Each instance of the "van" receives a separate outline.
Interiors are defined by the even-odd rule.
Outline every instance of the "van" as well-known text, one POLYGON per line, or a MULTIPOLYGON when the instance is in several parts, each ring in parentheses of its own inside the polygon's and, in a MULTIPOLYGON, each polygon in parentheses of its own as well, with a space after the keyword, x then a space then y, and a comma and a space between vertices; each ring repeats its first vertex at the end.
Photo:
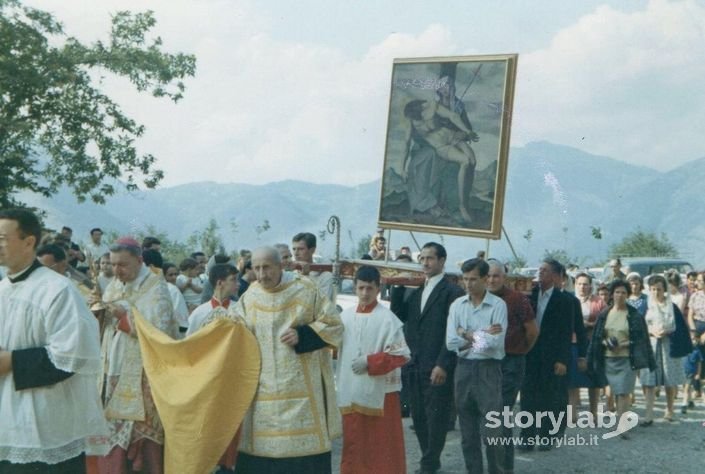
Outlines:
MULTIPOLYGON (((662 274, 671 269, 677 270, 682 276, 694 270, 692 266, 687 260, 675 258, 653 257, 626 257, 620 259, 622 264, 621 271, 627 275, 632 272, 637 272, 643 278, 652 274, 662 274)), ((603 270, 603 275, 612 275, 612 270, 608 264, 603 270)))

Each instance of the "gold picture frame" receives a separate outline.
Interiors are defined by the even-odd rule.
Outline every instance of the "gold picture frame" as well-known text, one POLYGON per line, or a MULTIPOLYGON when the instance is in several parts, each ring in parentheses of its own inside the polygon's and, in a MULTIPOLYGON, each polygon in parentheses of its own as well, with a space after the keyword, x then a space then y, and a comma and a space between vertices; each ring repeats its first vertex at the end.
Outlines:
POLYGON ((499 239, 501 231, 515 82, 518 54, 395 59, 393 67, 378 224, 382 228, 499 239))

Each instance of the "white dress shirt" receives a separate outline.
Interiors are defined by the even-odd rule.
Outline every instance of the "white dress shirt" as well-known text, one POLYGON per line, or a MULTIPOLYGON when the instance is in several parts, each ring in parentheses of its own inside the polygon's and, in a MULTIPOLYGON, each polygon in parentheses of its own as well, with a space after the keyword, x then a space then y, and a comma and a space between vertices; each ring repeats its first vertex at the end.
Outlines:
POLYGON ((505 355, 504 343, 508 322, 506 303, 500 298, 486 290, 483 300, 479 305, 475 306, 468 295, 459 298, 452 303, 449 310, 446 337, 446 345, 448 350, 457 352, 459 357, 467 359, 493 359, 502 360, 505 355), (469 341, 457 334, 458 327, 475 334, 475 341, 472 346, 462 349, 469 341), (491 335, 484 331, 494 324, 499 324, 502 328, 500 333, 491 335))
POLYGON ((434 276, 427 279, 422 293, 420 311, 423 312, 424 308, 429 297, 432 292, 437 285, 442 279, 444 276, 444 272, 434 276))
POLYGON ((537 305, 537 310, 536 314, 537 326, 541 327, 542 320, 544 312, 551 297, 554 289, 554 286, 545 291, 545 292, 540 289, 539 290, 537 305))

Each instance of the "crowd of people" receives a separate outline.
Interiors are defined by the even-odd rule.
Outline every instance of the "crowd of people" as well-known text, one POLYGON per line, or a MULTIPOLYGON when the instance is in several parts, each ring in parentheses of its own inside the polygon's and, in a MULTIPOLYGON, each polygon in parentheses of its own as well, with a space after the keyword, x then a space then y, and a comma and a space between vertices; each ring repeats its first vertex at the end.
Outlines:
MULTIPOLYGON (((682 414, 698 402, 705 344, 705 281, 702 273, 689 274, 683 288, 677 272, 649 276, 647 294, 642 276, 617 270, 599 288, 587 272, 570 277, 561 263, 547 258, 539 268, 537 284, 529 296, 510 287, 505 264, 481 255, 464 261, 457 279, 446 273, 447 249, 433 241, 422 246, 417 261, 425 278, 422 286, 391 285, 388 305, 379 303, 383 286, 378 264, 359 264, 353 282, 358 305, 341 311, 336 306, 336 284, 332 273, 314 264, 316 236, 304 231, 293 236, 290 244, 281 243, 230 256, 196 251, 180 262, 163 262, 159 239, 148 237, 139 242, 128 235, 106 245, 100 228, 91 229, 89 242, 77 246, 69 227, 47 235, 34 214, 24 210, 0 210, 0 264, 6 270, 0 288, 0 473, 163 473, 165 434, 140 349, 137 317, 176 340, 192 337, 218 318, 242 323, 256 338, 261 358, 256 395, 241 425, 232 427, 233 439, 213 468, 220 473, 331 473, 331 440, 343 434, 341 473, 405 473, 407 469, 401 418, 408 403, 421 455, 417 472, 425 474, 439 471, 447 433, 458 420, 467 472, 514 472, 514 449, 550 451, 565 429, 567 410, 581 407, 581 389, 587 389, 589 412, 598 417, 602 399, 618 417, 630 409, 638 377, 647 403, 641 426, 653 426, 655 397, 662 386, 667 404, 664 420, 673 421, 679 386, 682 391, 682 414), (522 412, 550 414, 563 421, 558 431, 538 422, 522 428, 518 444, 511 427, 487 424, 489 412, 516 411, 517 399, 522 412)), ((376 235, 364 260, 384 260, 387 251, 384 236, 376 235)), ((411 250, 405 246, 395 255, 398 261, 412 262, 411 250)))

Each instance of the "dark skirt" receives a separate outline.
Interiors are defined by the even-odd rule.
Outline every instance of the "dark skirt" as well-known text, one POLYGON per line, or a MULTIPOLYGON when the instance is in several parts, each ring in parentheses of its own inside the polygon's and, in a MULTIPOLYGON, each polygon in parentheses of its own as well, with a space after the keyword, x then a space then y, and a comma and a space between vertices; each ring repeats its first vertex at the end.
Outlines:
POLYGON ((600 386, 585 372, 580 372, 577 367, 578 351, 577 344, 573 343, 571 346, 571 357, 570 364, 568 368, 568 389, 581 388, 599 388, 600 386))

